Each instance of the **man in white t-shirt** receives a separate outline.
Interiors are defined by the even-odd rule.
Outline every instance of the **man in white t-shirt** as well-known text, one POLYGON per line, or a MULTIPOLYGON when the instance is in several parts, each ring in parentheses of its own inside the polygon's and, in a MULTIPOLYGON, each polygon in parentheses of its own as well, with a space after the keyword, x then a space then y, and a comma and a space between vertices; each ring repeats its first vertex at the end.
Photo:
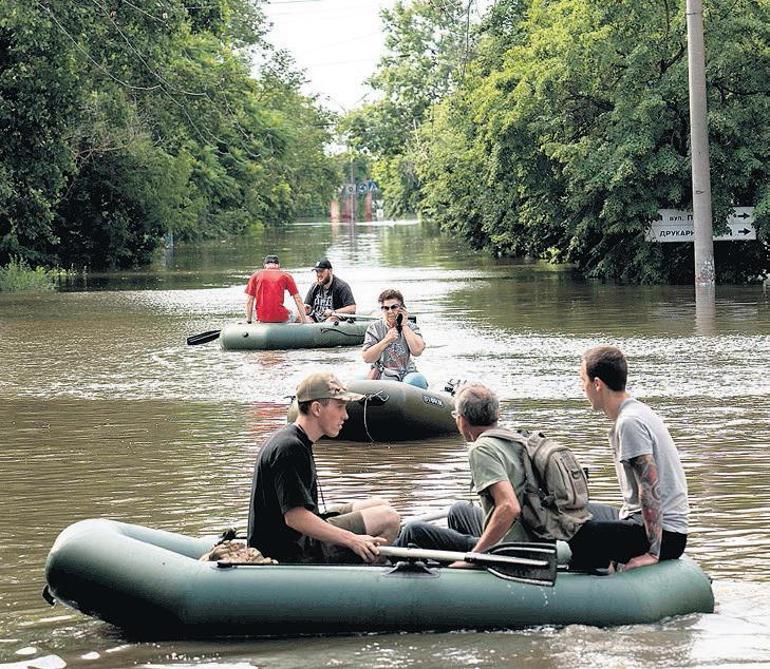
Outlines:
POLYGON ((661 560, 676 559, 684 552, 687 539, 689 510, 687 484, 677 449, 663 420, 647 405, 632 398, 626 390, 627 362, 623 353, 614 346, 598 346, 586 351, 581 361, 580 376, 582 388, 593 409, 603 412, 614 423, 608 436, 623 500, 620 510, 601 504, 588 504, 594 519, 585 523, 569 543, 572 551, 571 567, 578 569, 606 568, 613 562, 622 564, 625 570, 655 564, 661 560))

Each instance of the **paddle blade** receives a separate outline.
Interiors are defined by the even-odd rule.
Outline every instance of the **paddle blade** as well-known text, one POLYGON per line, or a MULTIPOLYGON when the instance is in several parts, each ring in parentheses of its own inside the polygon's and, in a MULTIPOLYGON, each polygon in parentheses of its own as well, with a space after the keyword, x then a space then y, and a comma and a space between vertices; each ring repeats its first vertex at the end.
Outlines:
POLYGON ((490 555, 510 557, 537 562, 541 564, 518 564, 514 562, 506 562, 484 563, 485 568, 500 578, 536 585, 551 587, 555 584, 558 563, 556 545, 549 543, 517 542, 510 542, 496 545, 489 551, 490 555))
POLYGON ((198 345, 207 343, 216 339, 220 336, 221 330, 212 330, 188 337, 186 341, 188 345, 198 345))
POLYGON ((556 578, 557 556, 555 544, 527 542, 513 543, 496 545, 491 551, 482 553, 449 551, 429 549, 383 546, 379 547, 379 553, 384 556, 404 559, 410 561, 423 560, 434 560, 440 562, 464 561, 484 568, 497 577, 529 584, 544 586, 553 586, 556 578))

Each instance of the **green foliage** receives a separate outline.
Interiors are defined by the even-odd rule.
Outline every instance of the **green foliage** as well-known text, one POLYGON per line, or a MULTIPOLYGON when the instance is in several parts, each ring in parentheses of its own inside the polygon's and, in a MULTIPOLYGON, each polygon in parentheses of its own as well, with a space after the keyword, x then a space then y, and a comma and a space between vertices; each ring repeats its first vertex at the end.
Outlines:
POLYGON ((55 241, 55 234, 51 226, 58 196, 62 191, 73 168, 72 157, 65 138, 69 119, 75 114, 79 103, 79 80, 78 63, 66 38, 51 19, 34 4, 15 0, 0 3, 0 264, 6 264, 13 255, 28 259, 35 263, 46 260, 40 247, 55 241))
POLYGON ((417 130, 421 125, 431 123, 432 107, 463 79, 470 56, 471 37, 469 20, 470 4, 456 0, 445 0, 440 3, 425 0, 398 1, 391 10, 382 11, 387 53, 369 83, 384 95, 382 99, 350 114, 339 124, 351 148, 376 156, 379 160, 372 173, 384 194, 388 216, 399 216, 416 211, 420 184, 415 168, 417 157, 422 148, 417 138, 417 130))
POLYGON ((0 268, 0 292, 50 291, 54 289, 55 279, 55 273, 40 266, 33 269, 23 260, 16 258, 11 258, 5 266, 0 268))
POLYGON ((178 221, 177 204, 187 193, 184 168, 179 166, 175 158, 157 150, 148 142, 135 141, 128 148, 85 162, 59 206, 56 230, 60 241, 56 249, 57 261, 64 266, 78 266, 124 268, 149 262, 160 238, 169 228, 168 221, 178 221))
POLYGON ((74 3, 69 0, 8 0, 0 5, 0 263, 14 255, 37 262, 123 268, 147 262, 167 231, 182 239, 237 234, 254 225, 279 225, 293 218, 298 209, 329 195, 338 181, 334 164, 322 151, 330 136, 325 112, 300 92, 302 80, 285 54, 273 50, 265 41, 267 26, 257 0, 167 1, 146 5, 109 0, 74 3), (261 62, 259 76, 253 78, 246 46, 261 62))
MULTIPOLYGON (((413 108, 422 110, 418 130, 407 136, 383 131, 382 124, 359 125, 359 142, 368 146, 376 158, 374 169, 402 206, 416 201, 419 213, 495 254, 526 255, 575 264, 585 276, 628 282, 692 282, 692 244, 654 244, 644 241, 644 232, 660 208, 691 209, 687 56, 684 3, 640 3, 629 0, 498 0, 470 36, 461 77, 453 77, 439 98, 430 98, 431 82, 418 93, 409 93, 416 80, 393 65, 385 68, 382 109, 411 99, 413 108), (411 171, 409 195, 399 181, 411 171)), ((754 205, 758 230, 766 240, 770 234, 770 123, 770 78, 770 2, 737 0, 728 7, 714 5, 706 15, 707 77, 715 231, 733 206, 754 205)), ((715 243, 716 274, 720 281, 749 281, 770 270, 770 248, 763 242, 745 244, 715 243)), ((439 35, 443 27, 437 15, 422 14, 439 35)), ((403 40, 402 44, 415 47, 415 57, 423 52, 422 42, 403 40)))

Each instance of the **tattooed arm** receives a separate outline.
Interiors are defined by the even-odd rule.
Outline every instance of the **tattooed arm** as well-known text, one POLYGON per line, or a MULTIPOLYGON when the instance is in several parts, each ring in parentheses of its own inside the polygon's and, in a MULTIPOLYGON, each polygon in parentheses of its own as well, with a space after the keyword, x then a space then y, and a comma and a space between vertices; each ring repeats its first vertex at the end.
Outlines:
POLYGON ((642 516, 647 536, 650 546, 647 553, 633 558, 626 564, 626 570, 657 563, 659 559, 662 535, 662 515, 660 493, 657 466, 652 455, 646 454, 632 458, 630 462, 637 480, 639 489, 639 498, 642 508, 642 516))

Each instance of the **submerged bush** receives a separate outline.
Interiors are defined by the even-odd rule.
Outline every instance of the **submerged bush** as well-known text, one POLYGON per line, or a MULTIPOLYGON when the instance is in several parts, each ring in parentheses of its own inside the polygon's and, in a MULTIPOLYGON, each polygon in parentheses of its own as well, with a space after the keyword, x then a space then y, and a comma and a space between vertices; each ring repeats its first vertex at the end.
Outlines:
POLYGON ((12 258, 5 267, 0 267, 0 292, 45 291, 54 289, 55 281, 55 272, 39 266, 33 269, 23 260, 12 258))

